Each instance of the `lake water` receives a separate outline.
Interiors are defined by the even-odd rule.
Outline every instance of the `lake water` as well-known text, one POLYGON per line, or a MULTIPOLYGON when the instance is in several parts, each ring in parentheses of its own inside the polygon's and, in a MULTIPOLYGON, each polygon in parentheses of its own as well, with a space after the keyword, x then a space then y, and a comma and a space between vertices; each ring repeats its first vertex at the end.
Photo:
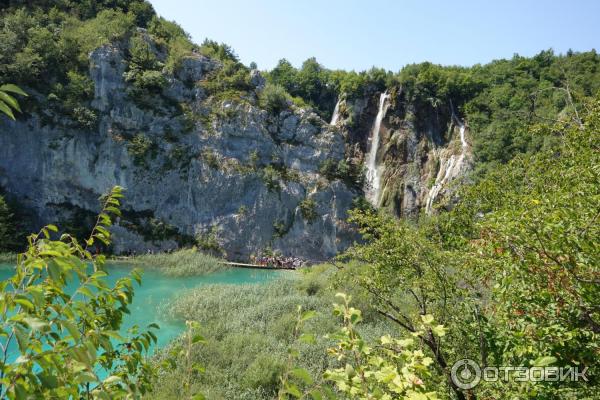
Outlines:
MULTIPOLYGON (((185 321, 178 320, 167 313, 165 305, 184 293, 188 290, 210 284, 259 284, 269 282, 284 273, 280 271, 234 268, 228 268, 221 271, 202 276, 174 277, 163 274, 158 269, 146 269, 143 274, 141 287, 134 282, 135 293, 133 302, 130 306, 131 314, 126 316, 121 332, 123 336, 131 326, 138 325, 142 331, 151 322, 157 323, 160 327, 159 331, 154 331, 157 336, 157 346, 162 347, 175 338, 185 330, 185 321)), ((132 268, 125 265, 108 265, 107 271, 109 275, 105 278, 111 286, 120 278, 128 275, 132 268)), ((0 264, 0 280, 5 280, 13 275, 13 267, 0 264)), ((15 359, 19 354, 11 355, 9 359, 15 359)))

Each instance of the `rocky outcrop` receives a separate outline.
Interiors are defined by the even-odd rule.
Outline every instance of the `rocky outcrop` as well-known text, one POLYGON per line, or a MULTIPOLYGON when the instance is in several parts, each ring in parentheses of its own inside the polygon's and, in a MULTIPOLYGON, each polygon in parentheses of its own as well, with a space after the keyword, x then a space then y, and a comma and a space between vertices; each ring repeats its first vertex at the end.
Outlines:
MULTIPOLYGON (((131 85, 123 79, 127 66, 124 49, 116 44, 95 50, 90 57, 90 75, 95 85, 95 97, 91 104, 98 113, 98 129, 80 129, 46 124, 35 113, 15 122, 4 119, 0 124, 0 185, 35 215, 33 225, 77 222, 98 211, 98 197, 116 184, 125 187, 124 215, 114 228, 114 252, 119 253, 165 250, 193 242, 224 254, 230 259, 243 260, 268 248, 312 260, 329 258, 348 246, 354 237, 345 220, 353 199, 358 194, 339 181, 330 182, 319 174, 319 167, 326 160, 341 160, 345 155, 345 142, 339 130, 326 124, 314 112, 295 108, 273 115, 258 107, 254 92, 247 99, 217 100, 208 97, 196 83, 221 65, 217 62, 199 54, 186 58, 174 75, 165 74, 167 82, 151 107, 141 105, 131 95, 131 85)), ((265 80, 254 70, 250 79, 259 91, 265 80)))
MULTIPOLYGON (((381 175, 379 185, 378 206, 400 217, 416 217, 422 212, 430 214, 436 212, 437 207, 451 207, 457 183, 467 176, 473 165, 468 126, 455 115, 453 110, 442 110, 429 106, 416 106, 400 88, 390 88, 390 105, 385 114, 379 130, 379 148, 377 154, 377 169, 381 175)), ((371 136, 373 132, 373 124, 380 109, 381 92, 373 92, 371 96, 341 100, 338 107, 339 114, 335 124, 343 131, 351 157, 359 159, 365 165, 371 136)))

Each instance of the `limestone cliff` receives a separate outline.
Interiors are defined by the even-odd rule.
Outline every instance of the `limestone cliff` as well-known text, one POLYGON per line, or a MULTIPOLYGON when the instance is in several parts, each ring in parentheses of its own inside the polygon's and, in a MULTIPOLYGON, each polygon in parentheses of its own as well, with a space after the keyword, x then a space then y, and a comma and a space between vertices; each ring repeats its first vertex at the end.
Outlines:
POLYGON ((350 156, 358 159, 365 164, 371 144, 371 140, 374 135, 373 129, 379 129, 378 148, 376 155, 378 167, 377 188, 378 192, 374 201, 377 207, 385 209, 400 217, 416 217, 420 212, 434 213, 439 206, 451 207, 456 184, 462 180, 472 168, 473 160, 467 122, 459 119, 454 109, 444 110, 431 106, 415 105, 401 88, 389 88, 389 94, 383 95, 375 91, 369 96, 340 100, 337 106, 338 111, 333 118, 334 124, 344 132, 350 156), (375 123, 383 110, 381 124, 375 123), (380 102, 386 100, 389 104, 384 105, 380 102))
POLYGON ((127 44, 117 43, 100 47, 90 54, 89 69, 95 92, 91 106, 98 117, 95 127, 83 128, 63 123, 55 116, 49 121, 44 112, 31 113, 14 122, 3 119, 0 123, 0 186, 33 214, 35 226, 47 223, 81 224, 98 210, 98 197, 115 184, 126 188, 124 215, 114 228, 116 253, 164 250, 195 241, 232 259, 244 259, 267 248, 313 260, 327 259, 349 245, 354 236, 344 221, 353 199, 359 193, 340 181, 329 181, 319 174, 319 167, 327 160, 339 161, 345 155, 345 142, 339 130, 325 123, 313 112, 290 105, 286 110, 274 114, 259 108, 256 97, 265 83, 258 72, 252 72, 253 90, 242 100, 209 98, 198 83, 209 73, 221 67, 219 61, 197 54, 185 58, 176 73, 160 72, 167 83, 150 107, 132 97, 131 84, 123 77, 127 70, 127 44))

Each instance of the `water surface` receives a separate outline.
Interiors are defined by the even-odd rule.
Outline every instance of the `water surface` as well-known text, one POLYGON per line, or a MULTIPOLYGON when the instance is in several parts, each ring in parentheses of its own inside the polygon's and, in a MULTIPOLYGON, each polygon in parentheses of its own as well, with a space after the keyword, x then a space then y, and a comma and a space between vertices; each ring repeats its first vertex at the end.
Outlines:
MULTIPOLYGON (((142 330, 152 322, 157 323, 161 329, 155 332, 158 340, 157 345, 161 348, 185 330, 185 321, 178 320, 168 312, 167 304, 188 290, 210 284, 259 284, 268 282, 281 275, 282 271, 233 268, 227 268, 221 271, 201 276, 174 277, 163 274, 159 269, 144 269, 141 286, 134 282, 135 293, 133 302, 130 306, 131 314, 126 316, 121 330, 121 335, 126 335, 127 329, 137 324, 142 330)), ((108 275, 105 279, 112 286, 120 278, 127 276, 131 272, 132 266, 112 264, 107 266, 108 275)), ((13 275, 13 266, 0 263, 0 280, 5 280, 13 275)), ((16 359, 19 354, 11 354, 10 359, 16 359)), ((10 346, 17 352, 16 347, 10 346)))

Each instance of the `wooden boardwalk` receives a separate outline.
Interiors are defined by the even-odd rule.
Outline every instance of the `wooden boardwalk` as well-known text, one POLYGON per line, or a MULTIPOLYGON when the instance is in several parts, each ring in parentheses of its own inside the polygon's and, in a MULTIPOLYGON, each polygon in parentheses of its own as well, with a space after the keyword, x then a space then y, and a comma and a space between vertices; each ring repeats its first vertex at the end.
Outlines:
POLYGON ((254 269, 273 270, 294 270, 297 268, 291 267, 283 267, 285 266, 280 267, 267 265, 262 265, 242 263, 224 261, 220 261, 219 263, 225 265, 233 266, 234 267, 254 269))

